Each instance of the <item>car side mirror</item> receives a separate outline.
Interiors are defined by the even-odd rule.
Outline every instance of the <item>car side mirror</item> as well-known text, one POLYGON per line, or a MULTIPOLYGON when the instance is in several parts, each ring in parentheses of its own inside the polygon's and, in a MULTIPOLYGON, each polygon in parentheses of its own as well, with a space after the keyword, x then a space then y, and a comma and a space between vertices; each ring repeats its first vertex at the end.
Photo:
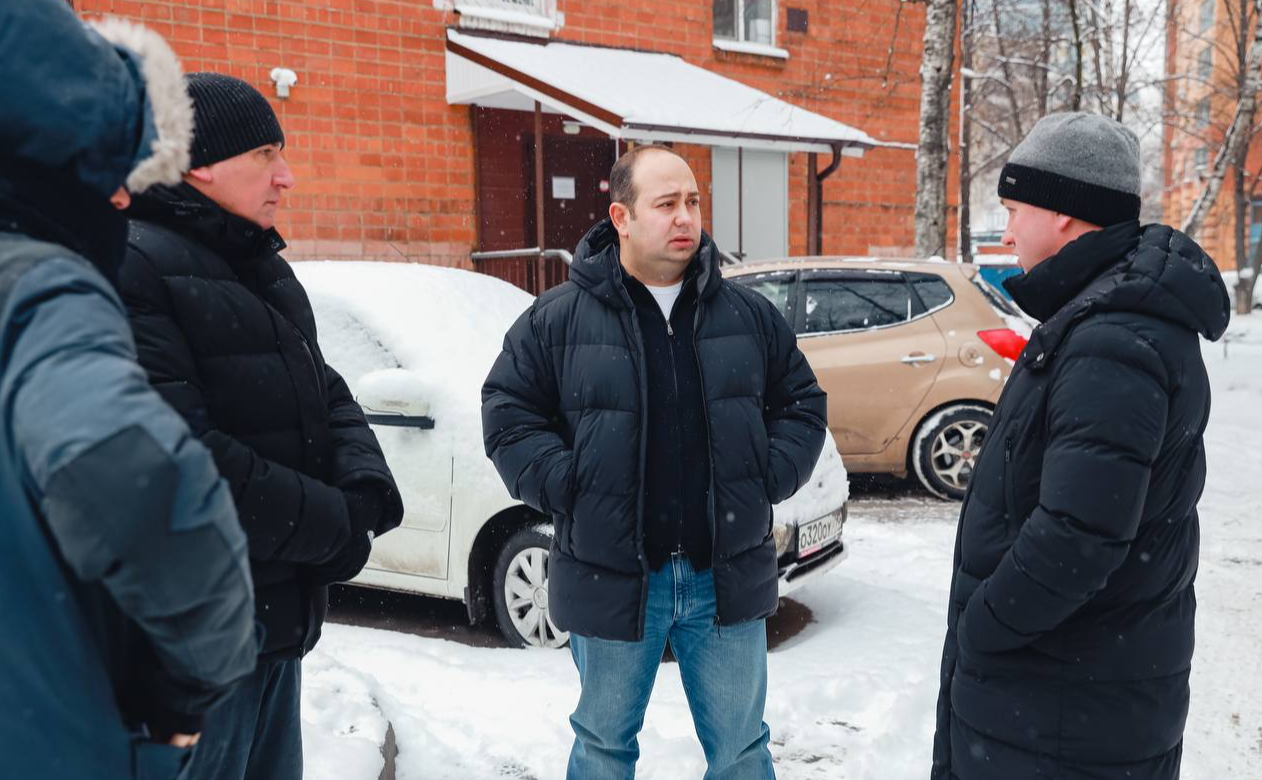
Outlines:
POLYGON ((365 375, 358 381, 358 393, 356 399, 363 409, 368 420, 371 424, 429 428, 434 427, 434 422, 430 415, 430 404, 425 398, 429 391, 425 383, 413 372, 400 368, 375 371, 365 375))

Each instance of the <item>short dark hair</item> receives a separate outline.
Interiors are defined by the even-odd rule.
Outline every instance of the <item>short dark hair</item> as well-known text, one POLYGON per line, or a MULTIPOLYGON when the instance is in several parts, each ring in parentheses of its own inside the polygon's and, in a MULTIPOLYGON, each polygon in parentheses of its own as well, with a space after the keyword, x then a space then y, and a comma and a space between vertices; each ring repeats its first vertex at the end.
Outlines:
POLYGON ((611 170, 609 184, 611 202, 623 203, 634 217, 634 205, 638 194, 635 188, 633 180, 634 169, 638 158, 643 153, 656 150, 665 152, 683 158, 670 147, 660 143, 655 143, 635 146, 620 156, 611 170))

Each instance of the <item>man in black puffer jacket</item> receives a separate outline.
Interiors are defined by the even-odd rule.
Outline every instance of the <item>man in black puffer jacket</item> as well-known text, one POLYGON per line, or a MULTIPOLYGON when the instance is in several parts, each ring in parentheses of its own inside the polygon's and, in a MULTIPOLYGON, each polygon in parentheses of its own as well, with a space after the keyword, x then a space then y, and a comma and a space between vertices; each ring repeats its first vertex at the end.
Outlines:
POLYGON ((716 246, 701 230, 698 188, 689 166, 666 147, 638 147, 622 157, 611 172, 611 216, 591 229, 578 247, 568 282, 540 296, 512 327, 482 392, 485 446, 512 495, 553 518, 556 533, 549 560, 549 614, 558 627, 568 631, 583 690, 572 722, 577 736, 568 766, 571 780, 631 777, 638 756, 637 737, 666 641, 677 656, 697 728, 714 780, 773 777, 767 726, 762 720, 766 689, 766 620, 777 608, 777 566, 770 507, 794 494, 809 478, 825 439, 825 397, 783 317, 763 297, 721 279, 716 246))
POLYGON ((1026 274, 1005 283, 1019 305, 1040 321, 1004 390, 962 507, 943 661, 932 776, 936 780, 1015 780, 1046 777, 1061 780, 1177 779, 1189 699, 1199 528, 1196 508, 1205 480, 1204 436, 1211 399, 1199 338, 1218 339, 1229 322, 1227 291, 1213 262, 1185 235, 1163 225, 1139 226, 1140 161, 1136 136, 1114 120, 1078 113, 1050 115, 1039 122, 1002 170, 999 193, 1010 216, 1004 242, 1013 247, 1026 274))
POLYGON ((294 179, 281 155, 284 138, 272 108, 258 91, 239 79, 202 72, 187 79, 196 112, 191 169, 179 186, 154 188, 133 200, 128 251, 119 279, 142 363, 154 387, 186 420, 211 453, 231 489, 249 544, 258 618, 267 630, 256 673, 209 717, 190 772, 190 778, 296 780, 303 774, 299 717, 300 660, 318 641, 327 605, 327 585, 353 578, 367 562, 373 537, 399 525, 403 505, 379 446, 342 378, 321 357, 310 302, 286 261, 276 253, 285 245, 273 227, 276 204, 294 179))

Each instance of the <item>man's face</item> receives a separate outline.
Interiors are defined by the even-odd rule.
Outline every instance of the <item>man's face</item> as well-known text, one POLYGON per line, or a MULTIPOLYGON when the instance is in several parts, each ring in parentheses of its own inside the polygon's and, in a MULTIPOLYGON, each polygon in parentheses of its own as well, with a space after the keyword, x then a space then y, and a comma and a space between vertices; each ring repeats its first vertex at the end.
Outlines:
POLYGON ((1067 231, 1071 218, 1046 209, 1007 199, 1001 199, 1001 203, 1008 213, 1007 225, 1002 238, 1003 245, 1011 247, 1017 256, 1020 267, 1027 272, 1060 251, 1073 237, 1067 231))
POLYGON ((229 212, 253 222, 266 230, 275 226, 276 213, 283 191, 295 185, 293 174, 283 157, 280 144, 269 144, 203 168, 195 169, 187 175, 190 183, 229 212))
POLYGON ((673 154, 660 151, 643 153, 636 162, 633 174, 636 196, 634 212, 622 227, 625 231, 624 240, 629 244, 640 263, 665 268, 677 267, 679 275, 685 269, 699 247, 701 229, 700 194, 694 175, 685 161, 673 154))

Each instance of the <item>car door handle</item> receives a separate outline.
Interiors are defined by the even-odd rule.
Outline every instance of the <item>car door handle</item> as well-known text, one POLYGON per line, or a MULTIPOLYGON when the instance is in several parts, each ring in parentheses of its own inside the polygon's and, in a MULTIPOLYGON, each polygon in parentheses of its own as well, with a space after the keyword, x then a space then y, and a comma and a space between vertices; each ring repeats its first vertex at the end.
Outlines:
POLYGON ((936 355, 914 354, 903 357, 900 361, 902 363, 916 365, 914 364, 933 363, 936 359, 936 355))

